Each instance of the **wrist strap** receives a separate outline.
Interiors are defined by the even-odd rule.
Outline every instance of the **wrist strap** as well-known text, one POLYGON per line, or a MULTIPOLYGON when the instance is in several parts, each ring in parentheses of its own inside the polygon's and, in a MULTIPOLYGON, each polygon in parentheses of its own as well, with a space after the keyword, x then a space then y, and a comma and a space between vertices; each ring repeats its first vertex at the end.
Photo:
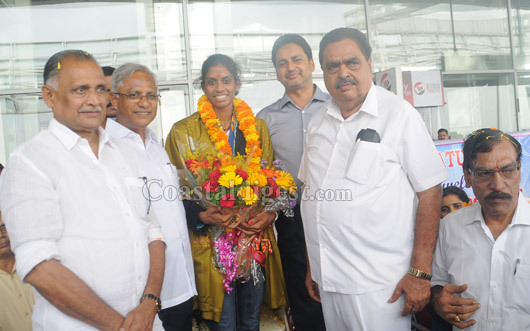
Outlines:
POLYGON ((427 280, 431 280, 432 276, 432 275, 421 270, 413 268, 414 267, 409 267, 408 273, 418 278, 427 280))
POLYGON ((156 305, 157 309, 157 313, 161 311, 162 305, 161 307, 161 302, 160 298, 152 294, 145 294, 141 297, 140 301, 140 305, 144 299, 149 299, 154 301, 156 305))

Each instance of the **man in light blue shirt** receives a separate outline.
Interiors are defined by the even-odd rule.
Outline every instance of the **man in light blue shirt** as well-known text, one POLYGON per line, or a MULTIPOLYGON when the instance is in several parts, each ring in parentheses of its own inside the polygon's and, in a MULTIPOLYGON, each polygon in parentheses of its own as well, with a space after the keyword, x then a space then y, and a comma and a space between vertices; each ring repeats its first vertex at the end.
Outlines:
MULTIPOLYGON (((304 146, 306 129, 312 115, 324 108, 330 98, 328 94, 324 93, 313 83, 312 76, 315 67, 310 46, 301 36, 294 34, 286 34, 277 39, 272 50, 272 61, 276 69, 277 79, 286 88, 283 97, 259 112, 256 116, 266 120, 272 141, 275 157, 284 162, 284 169, 292 175, 301 193, 301 182, 297 177, 304 146)), ((281 214, 275 224, 278 234, 278 241, 286 282, 289 301, 295 327, 301 330, 325 330, 324 322, 320 303, 310 297, 305 286, 307 266, 305 241, 299 205, 294 208, 294 220, 281 214)))

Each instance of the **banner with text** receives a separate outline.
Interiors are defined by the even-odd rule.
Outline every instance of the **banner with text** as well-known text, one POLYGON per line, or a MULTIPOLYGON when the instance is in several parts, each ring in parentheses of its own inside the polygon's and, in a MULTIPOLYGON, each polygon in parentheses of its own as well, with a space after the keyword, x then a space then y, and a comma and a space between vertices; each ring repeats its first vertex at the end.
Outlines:
MULTIPOLYGON (((473 201, 475 196, 471 188, 466 188, 462 167, 463 159, 463 150, 462 152, 463 143, 463 139, 453 139, 449 140, 445 140, 435 141, 435 144, 441 158, 444 163, 446 168, 450 175, 450 178, 441 184, 444 188, 448 186, 456 186, 464 190, 473 201)), ((511 133, 509 133, 521 143, 522 147, 522 157, 521 182, 520 187, 527 198, 530 193, 530 131, 511 133)))

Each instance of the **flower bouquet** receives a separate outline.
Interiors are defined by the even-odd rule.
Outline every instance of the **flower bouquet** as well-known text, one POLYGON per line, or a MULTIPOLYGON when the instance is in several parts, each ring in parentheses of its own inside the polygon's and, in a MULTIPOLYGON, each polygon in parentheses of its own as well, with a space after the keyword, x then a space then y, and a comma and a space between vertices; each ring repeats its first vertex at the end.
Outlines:
MULTIPOLYGON (((292 209, 296 203, 294 196, 296 192, 296 186, 290 173, 280 170, 281 162, 276 160, 272 165, 267 165, 266 162, 256 163, 252 153, 247 156, 233 156, 222 153, 218 154, 197 153, 189 156, 185 162, 186 169, 180 177, 187 187, 192 189, 184 194, 187 199, 194 200, 206 209, 215 206, 220 206, 225 211, 233 214, 233 223, 247 222, 261 213, 283 211, 288 216, 292 216, 292 209)), ((272 247, 269 240, 262 238, 263 232, 255 235, 247 235, 238 229, 234 229, 217 226, 212 226, 208 229, 216 255, 214 264, 224 276, 224 283, 225 289, 229 294, 232 290, 232 282, 237 279, 243 281, 248 281, 252 275, 255 285, 264 281, 264 276, 260 266, 265 266, 267 253, 272 253, 272 247)))

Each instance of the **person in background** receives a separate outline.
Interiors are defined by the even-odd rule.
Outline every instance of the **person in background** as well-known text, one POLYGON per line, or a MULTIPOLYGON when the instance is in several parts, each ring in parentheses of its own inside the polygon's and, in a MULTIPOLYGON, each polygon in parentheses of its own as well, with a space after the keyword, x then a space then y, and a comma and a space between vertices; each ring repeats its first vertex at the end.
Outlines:
POLYGON ((466 206, 470 203, 470 199, 467 195, 465 191, 455 186, 449 186, 443 189, 442 198, 441 217, 443 218, 448 214, 453 212, 466 206))
MULTIPOLYGON (((153 72, 143 65, 130 63, 120 66, 114 71, 112 84, 113 88, 112 102, 117 110, 116 121, 108 121, 105 131, 120 143, 120 150, 125 154, 125 158, 130 162, 138 165, 149 180, 149 189, 148 194, 152 197, 159 197, 164 195, 164 188, 170 186, 179 187, 179 183, 166 152, 160 144, 154 132, 147 127, 156 118, 159 97, 156 78, 153 72)), ((162 229, 166 245, 166 260, 164 278, 160 297, 163 309, 158 313, 166 331, 191 331, 192 327, 193 296, 197 294, 195 287, 193 264, 184 208, 180 199, 173 200, 163 199, 153 199, 151 209, 162 229)))
POLYGON ((471 187, 478 201, 469 207, 446 216, 441 224, 433 262, 432 293, 432 303, 437 314, 456 328, 464 328, 471 331, 493 330, 497 331, 530 330, 530 228, 530 208, 527 198, 519 190, 521 183, 521 164, 522 148, 519 142, 511 136, 497 129, 481 129, 473 132, 466 138, 463 149, 464 158, 463 165, 464 177, 467 187, 471 187))
MULTIPOLYGON (((286 302, 282 266, 273 230, 270 226, 275 220, 277 214, 269 212, 262 213, 247 222, 232 222, 235 213, 216 207, 210 207, 206 211, 193 201, 184 200, 191 240, 200 310, 203 318, 211 321, 212 330, 217 331, 249 330, 258 331, 260 323, 259 313, 264 296, 272 309, 285 308, 286 302), (207 230, 212 226, 231 229, 236 227, 246 234, 250 235, 262 233, 264 239, 270 240, 273 253, 266 253, 265 272, 266 278, 264 287, 260 282, 256 287, 252 278, 246 282, 236 282, 233 290, 230 294, 226 293, 223 284, 223 275, 214 265, 215 251, 212 247, 212 241, 207 230)), ((241 85, 240 69, 233 59, 223 54, 215 54, 208 57, 202 64, 200 81, 204 94, 199 100, 198 112, 174 124, 167 138, 166 149, 171 160, 178 169, 184 169, 188 154, 205 153, 219 153, 219 147, 224 153, 246 155, 250 151, 255 150, 254 158, 265 159, 270 165, 273 160, 273 152, 266 123, 260 119, 255 119, 248 106, 241 99, 235 107, 235 97, 241 85), (213 118, 218 120, 213 126, 207 127, 204 122, 213 118), (246 123, 250 128, 243 131, 239 128, 239 122, 246 123), (259 147, 253 144, 258 137, 259 147), (221 137, 220 141, 214 137, 221 137)))
POLYGON ((451 138, 447 130, 443 128, 442 128, 438 130, 438 140, 447 140, 451 139, 451 138))
POLYGON ((31 319, 34 302, 33 289, 29 284, 23 283, 17 274, 15 256, 11 249, 9 236, 0 214, 0 330, 32 331, 32 325, 31 319))
MULTIPOLYGON (((317 85, 313 83, 312 76, 315 67, 310 46, 304 38, 295 34, 287 34, 278 38, 275 42, 272 49, 272 61, 276 71, 278 81, 284 86, 285 92, 282 97, 259 112, 256 116, 266 121, 270 134, 275 157, 284 162, 285 170, 293 176, 300 192, 302 183, 297 177, 305 141, 305 134, 310 118, 317 112, 323 110, 330 96, 319 89, 317 85)), ((310 297, 305 284, 307 270, 306 249, 299 200, 294 209, 294 218, 288 218, 281 212, 275 224, 278 235, 278 244, 280 251, 291 311, 295 328, 299 330, 325 330, 321 304, 310 297)))
POLYGON ((353 28, 338 28, 327 33, 320 42, 319 57, 324 76, 324 81, 332 99, 327 108, 313 116, 307 129, 306 144, 298 177, 306 183, 301 208, 309 262, 307 286, 316 299, 320 295, 327 330, 411 330, 410 313, 419 312, 429 301, 431 264, 439 222, 442 190, 440 184, 449 177, 419 114, 407 101, 372 83, 371 47, 365 34, 353 28))
POLYGON ((105 128, 106 124, 106 122, 108 118, 115 119, 117 114, 117 110, 115 106, 113 105, 111 101, 112 95, 112 77, 113 73, 115 70, 115 68, 110 66, 103 66, 102 69, 104 74, 106 87, 107 91, 109 94, 109 101, 106 107, 106 117, 102 123, 102 127, 105 128))

